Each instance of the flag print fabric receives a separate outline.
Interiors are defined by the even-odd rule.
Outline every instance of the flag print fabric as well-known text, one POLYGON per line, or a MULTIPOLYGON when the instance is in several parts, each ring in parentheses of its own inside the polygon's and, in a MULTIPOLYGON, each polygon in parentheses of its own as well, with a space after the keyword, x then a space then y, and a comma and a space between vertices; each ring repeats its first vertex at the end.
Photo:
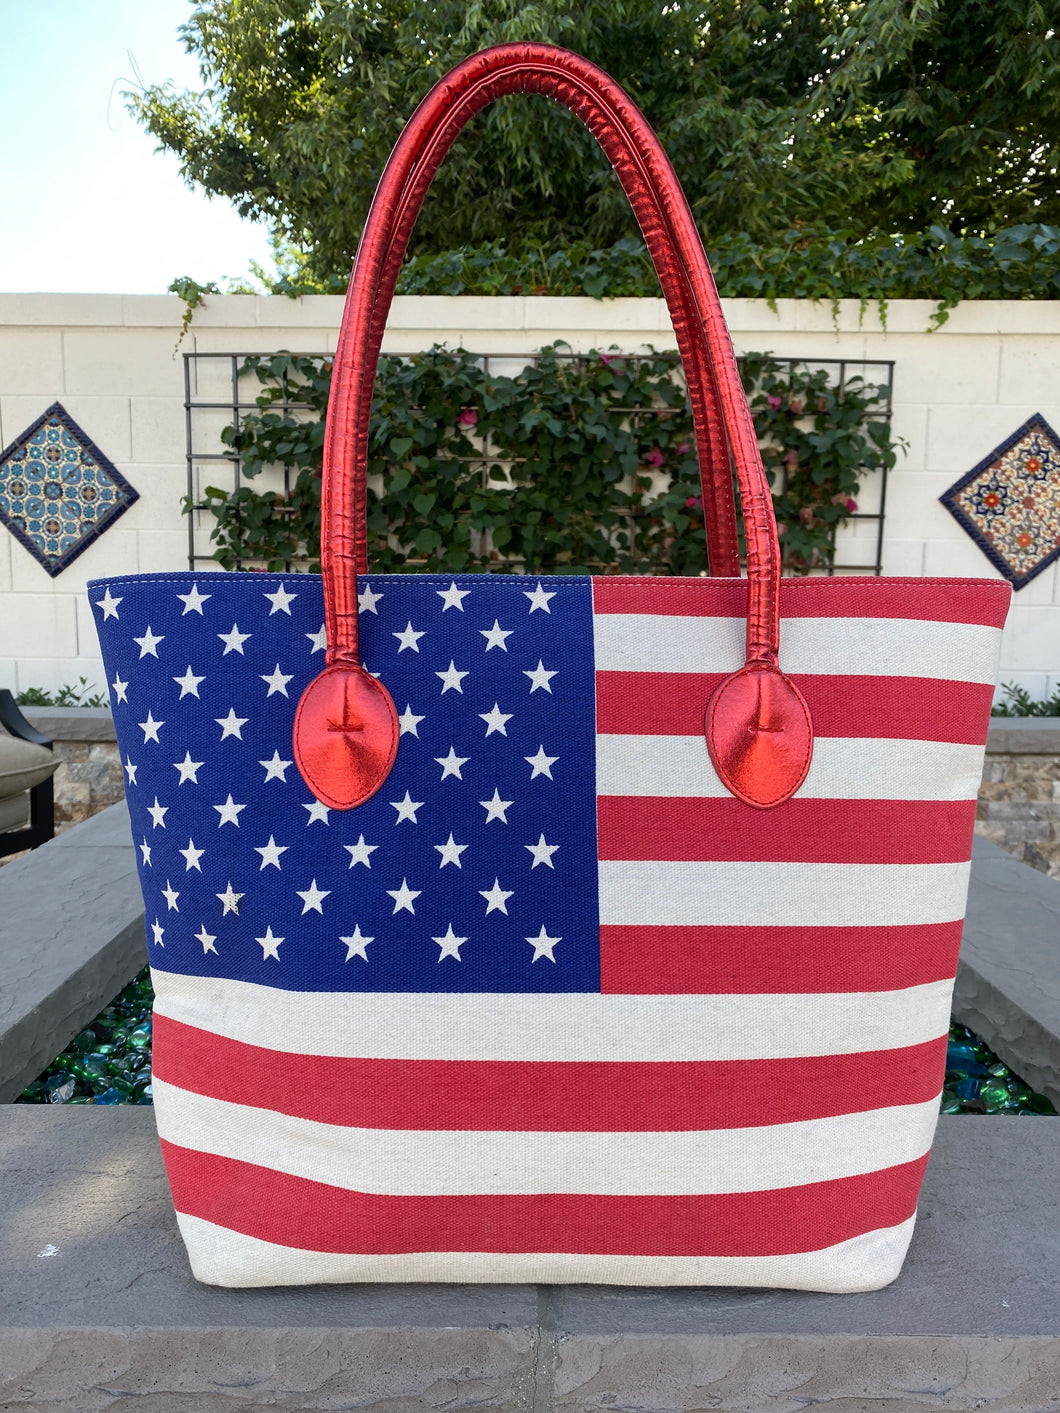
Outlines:
POLYGON ((743 580, 362 576, 359 618, 363 664, 391 690, 401 725, 396 763, 380 790, 355 810, 329 809, 312 795, 293 762, 292 726, 297 700, 323 664, 324 602, 320 577, 245 573, 134 576, 88 586, 108 675, 142 887, 156 1000, 153 1087, 158 1127, 181 1230, 199 1280, 226 1285, 445 1280, 757 1285, 841 1291, 879 1287, 896 1275, 908 1244, 938 1108, 978 784, 1009 587, 974 580, 800 579, 781 582, 781 654, 814 719, 814 755, 803 787, 775 810, 751 809, 721 784, 703 739, 703 704, 742 660, 749 585, 743 580))

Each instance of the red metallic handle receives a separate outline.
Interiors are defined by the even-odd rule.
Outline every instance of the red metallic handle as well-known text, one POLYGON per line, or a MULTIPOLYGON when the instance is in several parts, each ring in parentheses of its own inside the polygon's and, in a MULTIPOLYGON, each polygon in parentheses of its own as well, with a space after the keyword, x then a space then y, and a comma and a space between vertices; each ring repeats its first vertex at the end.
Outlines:
POLYGON ((303 774, 318 795, 347 809, 375 791, 392 764, 397 736, 368 772, 350 765, 359 780, 340 790, 331 765, 324 771, 309 758, 339 760, 338 740, 356 731, 363 755, 366 728, 349 724, 358 713, 353 704, 367 693, 374 712, 377 689, 361 668, 358 650, 357 572, 367 570, 366 471, 372 393, 382 337, 399 270, 418 211, 439 165, 465 123, 479 110, 507 92, 537 92, 563 103, 588 126, 609 158, 634 208, 665 294, 684 362, 699 450, 711 571, 731 576, 739 573, 729 457, 735 465, 743 511, 748 564, 747 665, 719 688, 708 709, 707 740, 716 766, 729 789, 750 804, 769 806, 791 795, 805 776, 812 738, 804 702, 778 668, 780 556, 772 500, 714 281, 686 199, 663 149, 638 108, 612 79, 586 59, 552 45, 507 44, 481 52, 456 67, 429 92, 402 133, 381 178, 355 259, 334 365, 324 451, 321 548, 327 634, 327 668, 304 695, 296 721, 295 747, 303 774))

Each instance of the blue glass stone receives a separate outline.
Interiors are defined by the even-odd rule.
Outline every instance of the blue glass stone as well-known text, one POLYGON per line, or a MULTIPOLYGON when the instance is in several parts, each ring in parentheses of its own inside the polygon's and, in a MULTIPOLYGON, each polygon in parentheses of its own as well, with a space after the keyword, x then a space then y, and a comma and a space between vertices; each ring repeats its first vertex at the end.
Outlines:
POLYGON ((114 1087, 106 1089, 103 1093, 97 1095, 92 1102, 97 1105, 122 1103, 125 1097, 121 1090, 114 1087))
POLYGON ((68 1102, 74 1095, 76 1087, 76 1079, 64 1071, 50 1077, 45 1083, 48 1102, 55 1104, 68 1102))

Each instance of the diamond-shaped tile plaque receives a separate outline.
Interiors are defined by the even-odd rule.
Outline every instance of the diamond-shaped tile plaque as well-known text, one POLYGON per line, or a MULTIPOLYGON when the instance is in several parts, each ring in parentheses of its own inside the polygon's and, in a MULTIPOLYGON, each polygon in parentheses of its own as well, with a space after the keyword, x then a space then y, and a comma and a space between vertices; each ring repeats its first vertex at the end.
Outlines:
POLYGON ((138 494, 58 402, 53 404, 0 455, 0 523, 4 524, 52 577, 56 577, 138 499, 138 494))
POLYGON ((1037 413, 939 498, 1002 574, 1019 590, 1060 556, 1060 438, 1042 416, 1037 413))

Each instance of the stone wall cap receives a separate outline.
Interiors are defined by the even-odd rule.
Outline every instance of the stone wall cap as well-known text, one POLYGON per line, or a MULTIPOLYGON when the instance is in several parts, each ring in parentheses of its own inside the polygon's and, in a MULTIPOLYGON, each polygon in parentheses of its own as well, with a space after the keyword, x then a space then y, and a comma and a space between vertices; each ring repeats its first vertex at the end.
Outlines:
POLYGON ((21 707, 26 718, 40 731, 54 741, 116 741, 116 735, 110 707, 97 708, 81 707, 50 707, 21 707))
POLYGON ((990 722, 986 747, 987 753, 1038 754, 1060 753, 1060 717, 993 717, 990 722))

